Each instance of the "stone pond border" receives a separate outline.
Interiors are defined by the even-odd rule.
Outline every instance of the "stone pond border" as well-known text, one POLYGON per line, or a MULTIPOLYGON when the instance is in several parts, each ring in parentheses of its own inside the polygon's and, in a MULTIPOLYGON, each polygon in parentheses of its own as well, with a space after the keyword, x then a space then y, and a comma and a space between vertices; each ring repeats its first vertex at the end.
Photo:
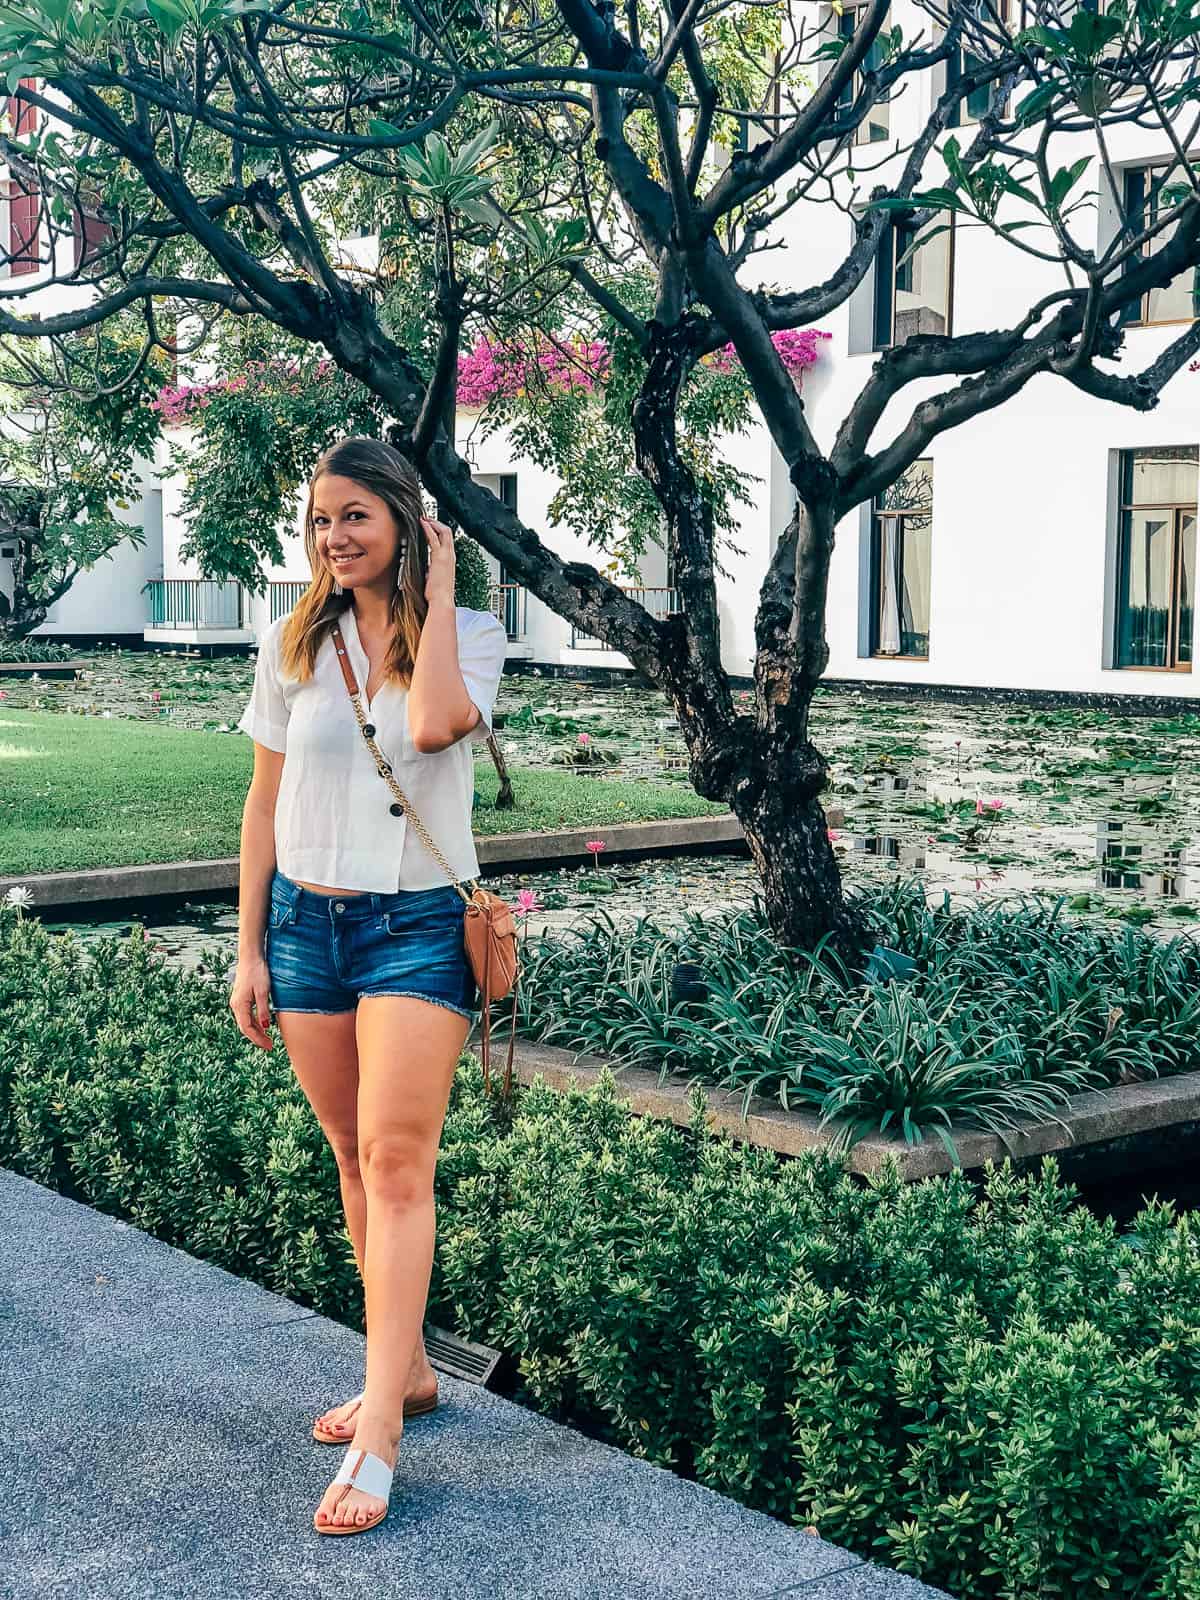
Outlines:
MULTIPOLYGON (((710 816, 598 825, 563 830, 535 830, 475 837, 481 873, 588 864, 593 860, 586 848, 587 840, 599 837, 605 840, 604 859, 635 859, 644 855, 664 855, 707 848, 748 853, 741 826, 730 813, 710 816)), ((239 882, 239 857, 0 877, 0 900, 11 887, 25 886, 32 892, 32 909, 39 911, 128 899, 233 890, 239 882)))
MULTIPOLYGON (((1011 1154, 1014 1160, 1101 1148, 1128 1156, 1127 1141, 1181 1130, 1189 1124, 1200 1124, 1200 1075, 1200 1071, 1121 1086, 1074 1096, 1059 1122, 1025 1122, 1004 1137, 967 1129, 954 1134, 962 1167, 972 1170, 1011 1154)), ((514 1051, 514 1072, 525 1085, 540 1076, 555 1089, 591 1088, 606 1065, 613 1072, 619 1092, 637 1113, 663 1118, 685 1126, 691 1121, 688 1082, 676 1079, 661 1083, 653 1070, 620 1065, 595 1055, 518 1039, 514 1051)), ((816 1113, 785 1110, 776 1102, 755 1096, 743 1121, 740 1095, 706 1084, 708 1128, 791 1157, 830 1144, 832 1135, 820 1128, 816 1113)), ((877 1135, 861 1139, 847 1154, 848 1169, 863 1176, 878 1171, 888 1155, 897 1159, 906 1182, 946 1173, 955 1165, 937 1137, 915 1146, 877 1135)))
POLYGON ((82 670, 91 669, 93 665, 92 660, 72 660, 64 662, 0 662, 0 678, 31 679, 35 673, 44 679, 58 679, 73 678, 82 670))

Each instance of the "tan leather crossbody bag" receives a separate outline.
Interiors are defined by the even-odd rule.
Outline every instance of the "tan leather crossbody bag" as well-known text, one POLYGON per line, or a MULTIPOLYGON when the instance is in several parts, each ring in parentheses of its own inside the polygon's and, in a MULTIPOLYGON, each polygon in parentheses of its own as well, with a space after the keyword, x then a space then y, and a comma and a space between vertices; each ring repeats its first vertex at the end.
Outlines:
POLYGON ((402 811, 410 818, 426 848, 447 874, 465 903, 464 946, 481 997, 481 1059, 485 1088, 490 1084, 491 1005, 511 992, 513 997, 506 1064, 503 1079, 503 1095, 511 1094, 519 966, 515 918, 510 904, 481 886, 477 880, 465 880, 474 887, 469 895, 395 781, 392 767, 375 742, 375 728, 365 720, 359 688, 339 625, 335 623, 332 632, 341 670, 359 726, 380 774, 390 786, 402 811))

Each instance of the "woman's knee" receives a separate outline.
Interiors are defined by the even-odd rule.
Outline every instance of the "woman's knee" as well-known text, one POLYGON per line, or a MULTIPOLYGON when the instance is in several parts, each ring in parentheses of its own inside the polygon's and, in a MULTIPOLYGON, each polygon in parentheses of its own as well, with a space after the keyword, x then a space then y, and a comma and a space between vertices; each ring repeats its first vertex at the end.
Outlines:
POLYGON ((360 1181, 362 1177, 357 1137, 357 1131, 353 1130, 347 1136, 329 1137, 329 1142, 340 1176, 343 1180, 360 1181))
POLYGON ((428 1203, 433 1190, 433 1170, 436 1151, 431 1151, 425 1141, 415 1136, 391 1134, 379 1137, 359 1137, 358 1164, 364 1186, 371 1197, 397 1209, 408 1209, 428 1203))

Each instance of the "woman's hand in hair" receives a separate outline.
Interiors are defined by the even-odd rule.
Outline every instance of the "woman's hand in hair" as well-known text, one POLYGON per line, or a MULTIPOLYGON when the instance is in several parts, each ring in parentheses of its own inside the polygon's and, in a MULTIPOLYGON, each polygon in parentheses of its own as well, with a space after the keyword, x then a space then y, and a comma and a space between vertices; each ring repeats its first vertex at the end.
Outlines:
POLYGON ((443 604, 453 608, 455 601, 455 552, 453 531, 445 525, 429 517, 421 517, 421 524, 429 543, 429 551, 425 598, 428 605, 443 604))

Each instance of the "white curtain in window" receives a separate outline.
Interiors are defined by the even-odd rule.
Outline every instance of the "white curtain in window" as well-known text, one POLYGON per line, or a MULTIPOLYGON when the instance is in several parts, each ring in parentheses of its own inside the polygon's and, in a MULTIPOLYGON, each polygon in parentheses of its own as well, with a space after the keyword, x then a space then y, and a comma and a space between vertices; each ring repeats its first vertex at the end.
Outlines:
POLYGON ((898 573, 899 563, 900 519, 893 516, 880 517, 880 625, 879 654, 899 653, 901 646, 898 573))

